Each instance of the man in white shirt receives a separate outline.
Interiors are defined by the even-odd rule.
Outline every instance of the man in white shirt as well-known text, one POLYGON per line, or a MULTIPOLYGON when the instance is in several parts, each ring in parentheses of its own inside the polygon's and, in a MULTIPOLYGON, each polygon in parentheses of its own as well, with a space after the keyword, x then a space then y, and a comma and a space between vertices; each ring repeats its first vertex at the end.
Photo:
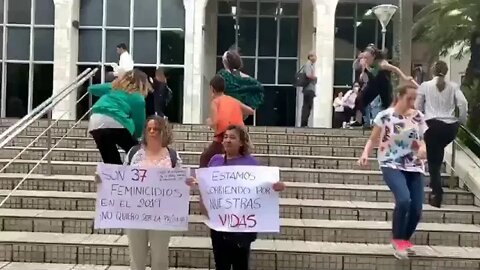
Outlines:
POLYGON ((120 43, 116 48, 117 52, 120 56, 119 64, 113 63, 112 64, 113 70, 114 68, 113 75, 116 77, 126 72, 133 70, 134 66, 134 63, 132 58, 125 43, 120 43))

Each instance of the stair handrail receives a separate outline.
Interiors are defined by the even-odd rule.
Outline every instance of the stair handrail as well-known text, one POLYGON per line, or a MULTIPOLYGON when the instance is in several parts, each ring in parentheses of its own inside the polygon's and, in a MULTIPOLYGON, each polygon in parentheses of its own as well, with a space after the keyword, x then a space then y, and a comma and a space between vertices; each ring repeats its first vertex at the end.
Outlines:
MULTIPOLYGON (((51 156, 50 154, 60 143, 86 116, 90 114, 92 107, 89 108, 86 113, 81 116, 66 132, 52 147, 51 140, 51 129, 69 112, 66 111, 52 123, 51 112, 55 106, 69 95, 75 89, 86 81, 91 79, 99 69, 96 68, 89 72, 79 80, 77 80, 67 87, 68 91, 63 92, 63 95, 56 95, 47 106, 35 115, 21 128, 17 130, 0 143, 0 149, 4 146, 11 140, 20 134, 25 129, 40 117, 48 112, 48 127, 46 128, 38 135, 12 159, 0 169, 0 173, 4 172, 6 168, 14 162, 26 151, 34 144, 45 134, 47 134, 47 151, 43 156, 5 197, 0 203, 1 208, 11 196, 35 170, 47 158, 47 174, 51 175, 51 156)), ((82 101, 86 97, 91 97, 88 91, 81 96, 81 97, 77 99, 76 104, 82 101)))
MULTIPOLYGON (((94 70, 89 72, 79 80, 77 80, 74 82, 62 92, 52 97, 52 98, 48 104, 34 115, 29 116, 30 119, 20 127, 17 125, 15 130, 6 138, 0 142, 0 150, 4 147, 13 139, 21 133, 35 121, 37 120, 48 112, 50 112, 56 105, 62 101, 75 90, 87 80, 94 76, 98 69, 99 68, 95 68, 94 70)), ((65 112, 62 116, 61 119, 65 114, 65 112)), ((0 173, 4 170, 2 169, 0 173)))
MULTIPOLYGON (((471 156, 470 151, 467 151, 466 147, 460 142, 459 138, 456 138, 452 143, 451 147, 452 147, 451 151, 450 168, 451 169, 449 185, 450 187, 454 187, 456 172, 455 168, 456 164, 456 156, 457 148, 460 148, 476 166, 480 168, 480 162, 478 162, 478 157, 474 156, 471 156)), ((463 131, 472 142, 480 149, 480 139, 471 132, 466 126, 460 124, 459 129, 463 131)))
POLYGON ((36 107, 33 110, 16 122, 11 126, 0 134, 0 141, 1 141, 6 137, 13 131, 17 129, 19 126, 23 124, 29 119, 35 115, 39 113, 49 104, 56 98, 63 94, 69 89, 77 82, 89 72, 91 71, 91 68, 88 68, 85 70, 75 78, 75 80, 63 87, 62 87, 60 91, 54 95, 53 95, 36 107))

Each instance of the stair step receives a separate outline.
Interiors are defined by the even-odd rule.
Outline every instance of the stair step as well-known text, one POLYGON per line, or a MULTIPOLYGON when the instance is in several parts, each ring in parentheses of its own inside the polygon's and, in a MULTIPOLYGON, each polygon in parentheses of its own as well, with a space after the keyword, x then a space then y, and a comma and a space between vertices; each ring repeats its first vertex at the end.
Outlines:
MULTIPOLYGON (((280 270, 321 269, 353 269, 352 266, 361 262, 363 269, 388 269, 393 266, 399 265, 408 269, 416 269, 416 265, 421 265, 427 269, 443 269, 447 266, 451 269, 478 269, 480 265, 480 248, 471 248, 440 246, 415 246, 416 255, 412 257, 412 261, 397 261, 393 256, 393 250, 390 245, 294 241, 258 239, 252 246, 252 269, 267 270, 275 269, 280 270)), ((128 251, 127 237, 115 235, 98 235, 14 232, 0 232, 0 261, 38 262, 107 265, 128 265, 129 260, 128 251)), ((188 267, 207 268, 213 266, 213 260, 210 239, 206 237, 171 237, 170 244, 170 266, 175 267, 188 267)))
MULTIPOLYGON (((246 126, 248 131, 254 133, 265 133, 272 134, 276 133, 285 134, 330 134, 359 136, 360 135, 369 135, 371 131, 369 130, 364 130, 360 128, 356 129, 342 129, 320 128, 309 128, 287 127, 263 126, 246 126)), ((180 124, 172 123, 172 129, 176 131, 196 131, 211 132, 211 128, 209 126, 201 124, 180 124)), ((52 126, 55 128, 70 128, 77 122, 72 120, 60 120, 52 126)), ((6 129, 18 121, 18 119, 1 118, 0 121, 0 129, 6 129)), ((29 127, 36 128, 47 128, 51 123, 44 119, 40 119, 32 123, 29 127)), ((76 129, 88 129, 88 120, 84 120, 77 124, 76 129)))
MULTIPOLYGON (((129 266, 119 266, 97 265, 93 265, 71 264, 64 264, 42 263, 31 263, 9 262, 0 262, 0 270, 130 270, 129 266)), ((168 270, 207 270, 209 269, 191 268, 171 268, 168 270)), ((147 270, 151 270, 151 268, 147 266, 147 270)))
MULTIPOLYGON (((317 219, 280 219, 281 229, 279 234, 268 233, 260 234, 258 238, 267 239, 334 242, 355 243, 388 244, 391 237, 391 222, 377 221, 321 220, 317 219)), ((26 209, 0 209, 0 231, 17 231, 63 233, 102 234, 110 234, 123 235, 124 231, 120 229, 107 229, 97 230, 93 229, 94 211, 32 210, 26 209)), ((420 223, 414 238, 414 242, 423 245, 441 245, 471 247, 480 247, 480 226, 471 224, 420 223)), ((180 236, 196 236, 209 237, 209 228, 203 223, 205 218, 199 215, 190 215, 189 220, 189 231, 174 233, 180 236)))
MULTIPOLYGON (((346 185, 362 185, 367 186, 372 185, 385 186, 382 176, 380 171, 343 170, 317 169, 296 169, 280 168, 280 179, 285 182, 306 183, 316 183, 346 185)), ((20 187, 20 189, 35 190, 48 190, 67 191, 92 192, 96 192, 96 185, 93 181, 93 175, 59 175, 61 174, 52 175, 32 174, 27 179, 20 187)), ((18 183, 22 179, 27 175, 23 173, 2 173, 0 176, 0 189, 13 189, 18 183)), ((443 185, 447 186, 450 176, 444 173, 442 176, 443 185)), ((429 182, 429 176, 427 175, 425 181, 429 182)))
MULTIPOLYGON (((355 154, 355 156, 359 156, 363 152, 364 145, 346 145, 338 144, 334 145, 326 143, 327 144, 312 144, 304 145, 297 142, 289 143, 265 143, 255 142, 253 149, 254 153, 263 154, 267 154, 304 155, 334 155, 339 156, 343 155, 347 156, 355 154)), ((66 137, 59 142, 58 148, 76 149, 77 148, 96 149, 95 142, 89 137, 66 137)), ((178 140, 178 139, 173 142, 173 147, 178 151, 189 151, 193 152, 202 150, 211 143, 211 140, 201 139, 203 140, 178 140)), ((8 146, 13 147, 24 147, 30 144, 35 138, 35 136, 20 136, 9 142, 8 146)), ((42 137, 33 144, 33 147, 47 148, 47 137, 42 137)), ((53 137, 50 145, 54 145, 59 141, 61 137, 53 137)))
MULTIPOLYGON (((372 158, 367 166, 361 168, 357 163, 358 157, 327 156, 287 155, 259 154, 253 155, 259 160, 260 164, 267 166, 302 168, 333 169, 338 169, 379 170, 379 164, 377 160, 372 158)), ((73 151, 51 151, 52 161, 91 162, 97 163, 103 161, 97 149, 77 149, 73 151)), ((184 164, 199 164, 200 158, 202 152, 178 152, 184 164)), ((47 150, 35 150, 27 149, 20 157, 21 160, 40 160, 47 152, 47 150)), ((16 156, 22 150, 3 149, 0 153, 0 162, 4 163, 3 160, 9 160, 16 156)))
MULTIPOLYGON (((288 182, 284 182, 288 188, 279 195, 284 198, 311 199, 336 200, 357 200, 377 202, 393 202, 394 198, 386 185, 366 185, 344 184, 322 183, 288 182)), ((93 181, 93 176, 83 176, 66 179, 44 180, 42 176, 31 178, 26 182, 22 183, 20 190, 35 190, 77 192, 96 192, 97 188, 97 184, 93 181)), ((473 205, 475 199, 473 194, 463 190, 457 189, 444 189, 444 203, 454 205, 473 205)), ((0 175, 0 189, 10 190, 14 188, 19 179, 8 181, 0 175)), ((425 197, 424 202, 428 203, 428 197, 431 192, 431 188, 425 188, 425 197)), ((199 189, 191 189, 191 195, 199 195, 199 189)))
MULTIPOLYGON (((311 173, 326 172, 321 170, 325 170, 336 171, 340 170, 344 172, 348 171, 353 172, 365 171, 366 174, 370 174, 376 170, 377 174, 380 175, 379 167, 372 165, 378 162, 376 161, 370 162, 371 169, 366 168, 362 168, 357 165, 357 158, 344 158, 340 160, 338 157, 331 157, 321 160, 317 160, 313 159, 309 160, 310 164, 305 164, 302 159, 296 159, 295 162, 298 166, 276 164, 281 170, 280 175, 282 178, 282 173, 289 173, 289 179, 296 177, 302 179, 311 177, 311 173), (308 168, 308 165, 312 166, 314 168, 308 168), (321 164, 320 162, 325 162, 325 164, 321 164)), ((83 175, 89 174, 92 175, 95 173, 98 162, 71 161, 51 161, 52 170, 52 174, 83 175)), ((28 173, 33 167, 37 165, 38 160, 16 159, 3 171, 6 173, 28 173)), ((47 174, 48 170, 47 161, 43 160, 33 173, 42 174, 47 174)), ((0 167, 4 166, 11 161, 11 158, 7 159, 0 159, 0 167)), ((192 168, 198 168, 198 165, 191 165, 187 162, 184 162, 185 166, 192 168)), ((317 182, 321 181, 321 178, 315 178, 317 182)), ((266 163, 260 158, 260 162, 264 164, 266 163)), ((273 159, 272 163, 276 163, 275 159, 273 159)), ((443 171, 445 174, 445 166, 443 171)), ((312 177, 316 177, 314 173, 312 177)))
MULTIPOLYGON (((383 202, 344 201, 280 198, 280 217, 284 218, 315 219, 350 220, 366 220, 387 221, 392 219, 393 203, 383 202)), ((44 191, 16 190, 3 207, 8 208, 37 209, 58 210, 87 211, 95 211, 96 193, 44 191)), ((469 205, 444 205, 440 209, 432 207, 429 205, 423 205, 423 219, 425 222, 442 223, 456 223, 475 224, 480 223, 480 207, 469 205)), ((200 214, 198 196, 191 196, 190 205, 190 214, 200 214)), ((0 190, 0 197, 5 197, 11 190, 0 190)))
MULTIPOLYGON (((253 142, 272 143, 312 144, 326 144, 333 143, 336 145, 351 145, 360 146, 365 143, 368 139, 369 134, 361 134, 356 135, 352 132, 339 130, 337 133, 328 132, 321 132, 313 134, 299 133, 293 133, 289 134, 276 132, 249 132, 251 138, 253 142)), ((188 131, 174 130, 174 138, 178 140, 213 140, 213 132, 209 131, 188 131)), ((19 135, 24 136, 38 136, 45 131, 45 127, 33 127, 29 126, 19 135)), ((88 137, 89 135, 86 128, 74 128, 69 131, 68 136, 71 137, 88 137)), ((64 136, 69 128, 52 127, 50 130, 52 136, 59 137, 64 136)), ((3 132, 7 128, 2 128, 0 132, 3 132)))

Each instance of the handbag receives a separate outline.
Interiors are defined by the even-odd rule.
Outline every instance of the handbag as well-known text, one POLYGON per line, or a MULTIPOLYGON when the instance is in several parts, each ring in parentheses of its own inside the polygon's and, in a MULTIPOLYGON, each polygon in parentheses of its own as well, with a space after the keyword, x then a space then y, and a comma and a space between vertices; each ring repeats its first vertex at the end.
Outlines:
POLYGON ((300 68, 300 69, 295 75, 293 86, 298 87, 305 87, 310 83, 310 79, 309 79, 304 71, 305 65, 300 68))

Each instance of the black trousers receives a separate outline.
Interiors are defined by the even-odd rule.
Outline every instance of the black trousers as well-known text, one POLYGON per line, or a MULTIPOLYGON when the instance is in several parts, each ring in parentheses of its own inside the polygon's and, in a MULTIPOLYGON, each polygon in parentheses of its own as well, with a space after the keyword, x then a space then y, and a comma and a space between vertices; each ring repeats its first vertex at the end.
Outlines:
POLYGON ((301 117, 301 127, 305 127, 308 126, 308 122, 313 106, 313 101, 315 96, 315 92, 311 90, 307 90, 303 92, 303 101, 301 117))
POLYGON ((348 123, 350 123, 351 118, 356 116, 356 111, 355 109, 351 109, 350 107, 345 106, 344 109, 344 121, 348 123))
POLYGON ((341 128, 345 118, 344 113, 345 112, 335 112, 334 115, 333 128, 341 128))
POLYGON ((97 129, 90 132, 95 141, 98 149, 101 155, 103 162, 109 164, 116 164, 120 165, 123 164, 120 154, 118 150, 117 145, 121 148, 127 153, 132 147, 138 144, 138 142, 130 133, 127 129, 123 128, 116 129, 116 128, 111 129, 107 128, 105 129, 97 129))
POLYGON ((427 121, 428 129, 425 133, 424 137, 427 150, 427 154, 428 168, 430 176, 430 186, 432 189, 432 194, 441 200, 443 192, 441 177, 441 169, 444 158, 444 153, 445 147, 455 139, 459 128, 459 122, 448 124, 439 120, 432 119, 427 121))
POLYGON ((216 270, 249 270, 249 262, 251 245, 239 245, 231 241, 224 238, 222 232, 211 230, 211 238, 216 270))
POLYGON ((363 90, 359 92, 356 101, 356 107, 365 115, 365 107, 372 103, 373 100, 378 96, 380 96, 382 109, 387 109, 392 104, 393 100, 393 95, 392 88, 388 87, 384 89, 381 89, 375 85, 371 85, 367 84, 363 90))

